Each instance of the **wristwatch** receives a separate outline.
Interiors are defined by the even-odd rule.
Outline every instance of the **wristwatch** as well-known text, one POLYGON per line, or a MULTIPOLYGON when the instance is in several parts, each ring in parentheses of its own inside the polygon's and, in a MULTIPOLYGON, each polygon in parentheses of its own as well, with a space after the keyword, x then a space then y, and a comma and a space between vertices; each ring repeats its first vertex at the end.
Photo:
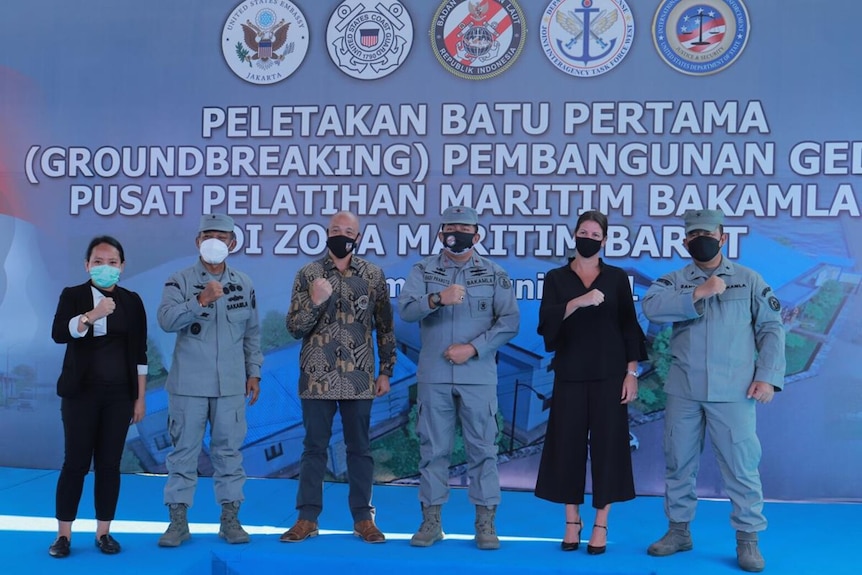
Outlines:
POLYGON ((639 372, 637 371, 627 370, 626 374, 629 375, 630 375, 636 378, 639 378, 639 372))
POLYGON ((82 314, 81 317, 81 322, 86 326, 90 326, 91 322, 89 318, 86 314, 82 314))
POLYGON ((442 299, 441 296, 439 292, 435 292, 435 293, 430 294, 430 302, 436 307, 442 307, 445 305, 442 303, 442 299))

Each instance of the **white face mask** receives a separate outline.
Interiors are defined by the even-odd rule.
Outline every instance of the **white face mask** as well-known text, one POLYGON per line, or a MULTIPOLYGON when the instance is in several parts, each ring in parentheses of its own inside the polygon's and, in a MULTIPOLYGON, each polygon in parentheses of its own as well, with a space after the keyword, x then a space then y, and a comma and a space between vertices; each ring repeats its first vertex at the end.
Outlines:
POLYGON ((214 238, 209 238, 200 243, 199 249, 200 255, 203 261, 209 264, 216 265, 221 264, 227 257, 229 253, 228 246, 221 240, 214 238))

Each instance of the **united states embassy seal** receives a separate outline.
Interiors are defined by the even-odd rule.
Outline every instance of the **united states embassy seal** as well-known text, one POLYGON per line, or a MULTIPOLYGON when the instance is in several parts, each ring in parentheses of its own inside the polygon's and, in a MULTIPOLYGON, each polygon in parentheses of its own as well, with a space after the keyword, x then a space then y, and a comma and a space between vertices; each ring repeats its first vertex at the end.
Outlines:
POLYGON ((398 1, 371 0, 366 7, 365 0, 344 0, 335 10, 330 18, 327 30, 327 45, 330 57, 339 69, 348 75, 361 80, 372 80, 384 77, 395 71, 405 60, 412 46, 413 40, 413 23, 405 7, 398 1))
POLYGON ((540 40, 546 56, 556 67, 570 75, 580 77, 590 77, 604 74, 618 65, 625 57, 631 48, 634 36, 634 19, 628 4, 623 0, 552 0, 545 10, 540 27, 540 40))
POLYGON ((432 47, 439 62, 450 72, 461 78, 478 80, 490 78, 500 74, 509 68, 523 51, 526 31, 523 13, 516 0, 445 0, 438 8, 432 21, 431 36, 432 47))
POLYGON ((296 71, 305 58, 309 43, 309 28, 304 14, 289 0, 280 0, 276 3, 265 3, 258 0, 248 0, 235 7, 226 20, 222 33, 222 50, 226 63, 237 76, 250 83, 264 85, 277 83, 287 78, 296 71))
POLYGON ((748 12, 742 0, 663 0, 657 8, 653 23, 653 39, 659 55, 672 68, 689 75, 707 75, 721 71, 733 64, 743 51, 750 35, 750 26, 748 12))

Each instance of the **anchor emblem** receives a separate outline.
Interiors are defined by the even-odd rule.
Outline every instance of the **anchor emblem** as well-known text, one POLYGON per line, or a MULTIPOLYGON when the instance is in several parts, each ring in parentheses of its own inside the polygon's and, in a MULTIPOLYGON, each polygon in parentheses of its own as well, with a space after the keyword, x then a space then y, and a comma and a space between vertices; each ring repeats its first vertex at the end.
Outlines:
POLYGON ((557 12, 556 17, 557 23, 567 32, 573 36, 565 45, 562 40, 556 39, 557 48, 569 59, 586 65, 593 61, 600 60, 608 56, 615 48, 617 37, 608 42, 600 36, 616 23, 618 16, 618 12, 614 10, 600 10, 593 7, 593 0, 581 0, 583 8, 572 10, 567 13, 561 10, 557 12), (590 54, 591 39, 597 43, 604 51, 600 54, 590 54), (580 41, 582 46, 581 55, 575 55, 569 51, 580 41), (578 16, 583 13, 583 18, 578 16))

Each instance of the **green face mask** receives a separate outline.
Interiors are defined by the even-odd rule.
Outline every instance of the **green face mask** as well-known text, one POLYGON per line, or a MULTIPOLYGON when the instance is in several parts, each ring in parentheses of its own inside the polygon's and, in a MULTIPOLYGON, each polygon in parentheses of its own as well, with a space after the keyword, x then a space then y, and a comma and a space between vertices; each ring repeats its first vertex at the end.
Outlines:
POLYGON ((104 289, 110 288, 118 282, 120 277, 120 269, 116 267, 108 265, 101 265, 97 266, 91 267, 89 271, 92 282, 98 287, 104 289))

